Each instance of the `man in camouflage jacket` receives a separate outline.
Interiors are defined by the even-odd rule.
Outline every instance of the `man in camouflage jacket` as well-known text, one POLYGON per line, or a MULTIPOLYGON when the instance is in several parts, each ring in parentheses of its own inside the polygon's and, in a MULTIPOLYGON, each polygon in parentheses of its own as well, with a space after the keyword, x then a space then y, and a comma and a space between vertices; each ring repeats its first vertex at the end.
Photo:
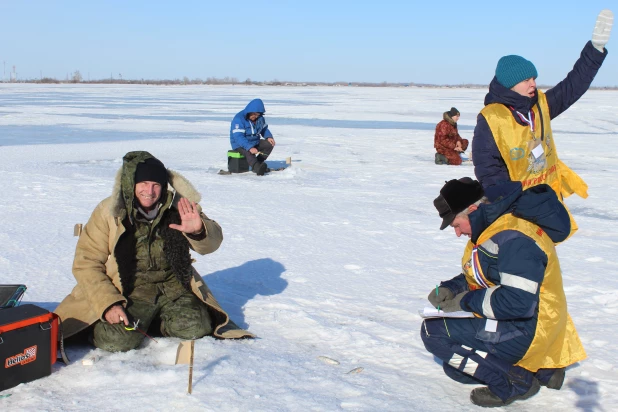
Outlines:
POLYGON ((128 152, 123 159, 123 165, 116 177, 116 182, 112 196, 98 204, 84 228, 76 248, 73 270, 77 283, 70 295, 63 300, 55 311, 62 319, 65 338, 87 330, 94 345, 108 351, 127 351, 138 347, 145 336, 132 328, 136 326, 144 332, 157 326, 162 335, 190 339, 211 335, 220 338, 240 338, 253 336, 249 332, 239 329, 222 309, 200 276, 192 266, 190 248, 201 255, 214 252, 220 245, 223 238, 220 226, 203 214, 198 204, 201 196, 182 175, 168 169, 148 152, 128 152))

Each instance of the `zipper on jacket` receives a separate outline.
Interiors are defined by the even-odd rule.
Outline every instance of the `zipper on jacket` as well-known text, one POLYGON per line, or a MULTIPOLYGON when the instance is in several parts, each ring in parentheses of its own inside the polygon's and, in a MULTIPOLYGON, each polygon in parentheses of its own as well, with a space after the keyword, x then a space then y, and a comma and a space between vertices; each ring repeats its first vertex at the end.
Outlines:
POLYGON ((149 269, 153 269, 154 265, 151 254, 152 237, 153 227, 152 222, 149 221, 148 224, 149 231, 148 236, 148 245, 147 247, 148 253, 149 269))

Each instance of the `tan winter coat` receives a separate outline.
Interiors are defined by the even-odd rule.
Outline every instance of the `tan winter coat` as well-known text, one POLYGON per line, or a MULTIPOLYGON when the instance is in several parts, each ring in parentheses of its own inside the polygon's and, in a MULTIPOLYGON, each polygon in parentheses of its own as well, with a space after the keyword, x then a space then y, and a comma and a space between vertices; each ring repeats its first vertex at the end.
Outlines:
MULTIPOLYGON (((121 193, 121 169, 117 174, 113 195, 99 203, 85 226, 77 243, 73 267, 73 271, 77 284, 72 291, 59 305, 55 311, 61 318, 64 337, 72 336, 99 320, 104 321, 104 313, 112 305, 118 303, 126 304, 127 300, 122 294, 122 290, 117 263, 113 252, 120 236, 126 231, 122 222, 127 213, 121 193)), ((233 338, 254 337, 251 333, 241 329, 230 320, 227 314, 220 306, 201 276, 193 268, 193 277, 191 284, 193 293, 207 305, 213 324, 213 335, 218 338, 233 338)), ((213 252, 219 248, 223 238, 221 229, 218 224, 201 213, 207 236, 203 240, 197 241, 187 237, 192 249, 202 255, 213 252)), ((173 204, 175 207, 181 196, 197 203, 201 200, 201 196, 190 183, 180 174, 168 169, 169 181, 168 190, 176 190, 173 204)))

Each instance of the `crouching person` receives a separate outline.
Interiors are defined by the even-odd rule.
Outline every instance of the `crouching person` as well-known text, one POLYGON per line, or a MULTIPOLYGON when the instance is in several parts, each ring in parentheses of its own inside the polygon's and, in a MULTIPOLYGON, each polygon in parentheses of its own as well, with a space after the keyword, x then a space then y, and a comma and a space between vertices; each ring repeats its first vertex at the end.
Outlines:
POLYGON ((434 141, 434 146, 436 150, 435 160, 436 164, 461 165, 462 161, 461 156, 468 147, 469 141, 461 137, 458 132, 457 123, 460 117, 460 113, 454 106, 448 111, 443 113, 443 120, 438 123, 435 130, 434 141))
POLYGON ((199 205, 200 195, 184 177, 164 167, 163 163, 147 152, 129 152, 124 156, 122 168, 117 175, 112 196, 99 203, 85 226, 76 246, 73 269, 77 284, 55 311, 62 319, 65 338, 83 332, 96 347, 113 352, 130 350, 139 346, 145 337, 135 327, 143 331, 156 328, 164 336, 195 339, 210 335, 220 338, 239 338, 252 336, 249 332, 239 329, 221 308, 200 276, 192 266, 190 249, 202 255, 216 251, 223 240, 220 226, 202 213, 199 205))
POLYGON ((246 159, 253 172, 261 176, 270 171, 265 161, 271 153, 275 145, 275 141, 266 121, 264 117, 265 109, 264 102, 260 99, 255 99, 248 103, 244 110, 237 113, 232 121, 230 131, 230 142, 232 149, 237 151, 243 155, 246 159))
POLYGON ((465 235, 470 237, 462 259, 462 273, 432 289, 428 298, 432 304, 446 312, 461 311, 475 312, 476 318, 445 318, 426 320, 421 328, 421 336, 427 350, 443 361, 443 368, 448 376, 462 383, 481 383, 488 386, 474 389, 469 396, 473 404, 486 407, 496 407, 532 397, 543 386, 553 389, 561 389, 566 367, 584 359, 586 355, 567 309, 560 268, 554 244, 566 239, 570 231, 570 219, 566 210, 548 185, 540 185, 522 192, 520 182, 509 183, 504 196, 492 204, 485 203, 482 186, 470 177, 447 182, 434 202, 442 220, 441 230, 450 225, 458 236, 465 235))

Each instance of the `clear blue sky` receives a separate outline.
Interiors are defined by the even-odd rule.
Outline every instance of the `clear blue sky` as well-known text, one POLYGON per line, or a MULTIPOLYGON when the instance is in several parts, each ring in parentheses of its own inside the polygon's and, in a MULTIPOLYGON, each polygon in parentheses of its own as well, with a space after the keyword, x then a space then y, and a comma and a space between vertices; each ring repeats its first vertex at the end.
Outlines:
MULTIPOLYGON (((125 79, 158 79, 224 77, 255 80, 405 82, 448 84, 472 83, 487 84, 493 76, 497 60, 505 54, 519 54, 531 60, 537 67, 539 84, 554 85, 568 73, 585 43, 590 39, 598 11, 608 7, 618 15, 618 2, 594 0, 523 2, 479 1, 339 1, 335 0, 289 1, 54 1, 0 0, 0 62, 6 62, 6 74, 15 64, 19 78, 55 77, 61 79, 78 69, 86 80, 121 75, 125 79)), ((595 86, 618 86, 618 29, 614 28, 608 47, 609 55, 594 82, 595 86)))

